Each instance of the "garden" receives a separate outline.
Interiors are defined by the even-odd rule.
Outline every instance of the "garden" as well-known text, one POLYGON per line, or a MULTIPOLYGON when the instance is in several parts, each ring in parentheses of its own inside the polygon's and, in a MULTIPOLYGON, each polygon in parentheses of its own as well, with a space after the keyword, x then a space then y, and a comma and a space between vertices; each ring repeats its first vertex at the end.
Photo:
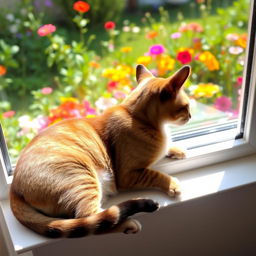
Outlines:
POLYGON ((59 0, 55 1, 47 0, 19 0, 11 10, 1 7, 0 18, 1 25, 0 38, 0 121, 2 125, 11 157, 15 159, 24 146, 30 141, 33 136, 47 127, 63 119, 78 117, 91 118, 101 113, 107 108, 119 103, 136 87, 135 68, 137 64, 144 64, 155 76, 168 77, 184 65, 191 65, 192 75, 185 85, 186 90, 190 96, 194 113, 190 127, 203 126, 213 121, 220 122, 238 118, 247 36, 247 28, 249 12, 249 0, 221 1, 192 0, 185 4, 176 5, 140 6, 135 9, 128 8, 126 1, 113 0, 109 1, 99 0, 77 1, 59 0))

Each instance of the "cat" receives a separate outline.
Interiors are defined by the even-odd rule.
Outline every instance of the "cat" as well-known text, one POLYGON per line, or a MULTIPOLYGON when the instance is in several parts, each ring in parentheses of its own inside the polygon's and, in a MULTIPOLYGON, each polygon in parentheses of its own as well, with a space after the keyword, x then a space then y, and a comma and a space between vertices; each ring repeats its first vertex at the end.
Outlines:
MULTIPOLYGON (((22 224, 38 233, 51 238, 66 237, 79 237, 94 234, 101 234, 118 232, 129 233, 138 233, 142 228, 138 221, 130 217, 139 212, 155 212, 159 207, 158 203, 150 199, 132 199, 113 206, 105 210, 101 208, 105 196, 124 190, 152 188, 159 189, 173 197, 180 194, 180 186, 177 179, 166 174, 150 169, 150 166, 164 156, 166 152, 166 137, 163 130, 163 125, 168 122, 178 125, 184 125, 191 117, 189 107, 189 99, 182 86, 190 74, 190 66, 184 66, 169 78, 156 78, 144 65, 137 65, 136 70, 136 78, 138 85, 122 103, 108 109, 101 115, 91 119, 81 118, 64 120, 49 127, 41 132, 25 147, 20 156, 15 169, 13 180, 10 190, 10 202, 13 213, 22 224)), ((184 153, 174 148, 167 154, 179 157, 184 153)))

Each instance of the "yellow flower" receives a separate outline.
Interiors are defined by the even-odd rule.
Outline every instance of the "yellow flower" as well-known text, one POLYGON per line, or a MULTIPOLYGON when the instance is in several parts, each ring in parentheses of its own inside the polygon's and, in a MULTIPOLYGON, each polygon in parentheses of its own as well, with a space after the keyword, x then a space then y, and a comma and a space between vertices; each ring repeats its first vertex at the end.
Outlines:
POLYGON ((71 97, 60 97, 60 100, 62 103, 67 102, 77 102, 79 101, 75 98, 71 97))
POLYGON ((157 61, 157 65, 158 71, 160 76, 164 75, 167 71, 170 71, 174 69, 175 60, 169 56, 168 55, 164 55, 160 57, 157 61))
POLYGON ((188 48, 182 47, 180 48, 179 48, 177 52, 182 52, 187 51, 192 55, 194 55, 194 51, 195 52, 193 48, 188 48))
POLYGON ((206 51, 200 54, 198 59, 200 59, 198 60, 205 64, 210 71, 219 70, 220 66, 219 68, 219 63, 215 56, 211 53, 208 51, 206 51))
POLYGON ((137 63, 140 64, 146 65, 150 64, 151 60, 152 62, 152 57, 150 56, 141 56, 137 59, 137 63))
POLYGON ((126 53, 131 52, 133 48, 131 47, 122 47, 120 50, 121 52, 126 53))
POLYGON ((127 65, 118 65, 117 67, 113 68, 105 69, 102 74, 102 76, 107 78, 114 82, 118 82, 121 85, 130 85, 131 83, 130 77, 133 72, 133 68, 127 65))
POLYGON ((195 98, 199 98, 203 97, 210 98, 219 92, 220 92, 220 87, 218 85, 211 83, 199 83, 192 92, 195 98))

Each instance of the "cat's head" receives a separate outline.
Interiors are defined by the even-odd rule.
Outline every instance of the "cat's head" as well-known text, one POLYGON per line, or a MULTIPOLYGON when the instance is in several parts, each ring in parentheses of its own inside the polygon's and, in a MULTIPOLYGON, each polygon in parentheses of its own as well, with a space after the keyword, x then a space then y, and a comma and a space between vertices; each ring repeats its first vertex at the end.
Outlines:
POLYGON ((137 87, 127 99, 125 102, 128 103, 135 114, 140 116, 140 118, 149 119, 153 122, 157 120, 165 122, 170 122, 177 125, 182 125, 188 122, 191 117, 189 105, 189 98, 183 89, 183 85, 187 78, 189 77, 191 69, 189 66, 184 66, 169 78, 158 78, 153 75, 147 68, 142 65, 138 65, 136 69, 136 78, 138 83, 137 87))

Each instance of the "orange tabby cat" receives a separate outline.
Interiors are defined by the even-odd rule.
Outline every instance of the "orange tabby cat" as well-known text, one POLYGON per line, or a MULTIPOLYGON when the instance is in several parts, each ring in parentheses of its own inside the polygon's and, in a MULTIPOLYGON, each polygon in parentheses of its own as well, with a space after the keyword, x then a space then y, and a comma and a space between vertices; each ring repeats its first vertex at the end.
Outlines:
MULTIPOLYGON (((173 197, 180 193, 177 179, 157 171, 151 170, 150 166, 165 155, 166 141, 163 129, 163 123, 170 122, 181 125, 187 122, 190 118, 188 97, 181 87, 190 73, 190 66, 185 66, 168 79, 156 78, 142 65, 137 65, 136 76, 139 85, 120 105, 110 108, 101 115, 92 119, 81 118, 62 121, 46 129, 36 136, 22 152, 16 167, 10 193, 10 200, 13 213, 21 223, 34 231, 49 237, 78 237, 93 234, 99 234, 115 232, 136 233, 141 229, 139 222, 128 217, 139 212, 152 212, 158 209, 158 204, 151 199, 139 199, 129 200, 104 210, 100 206, 105 195, 121 190, 152 188, 158 188, 173 197)), ((168 153, 173 155, 182 153, 174 150, 168 153)))

